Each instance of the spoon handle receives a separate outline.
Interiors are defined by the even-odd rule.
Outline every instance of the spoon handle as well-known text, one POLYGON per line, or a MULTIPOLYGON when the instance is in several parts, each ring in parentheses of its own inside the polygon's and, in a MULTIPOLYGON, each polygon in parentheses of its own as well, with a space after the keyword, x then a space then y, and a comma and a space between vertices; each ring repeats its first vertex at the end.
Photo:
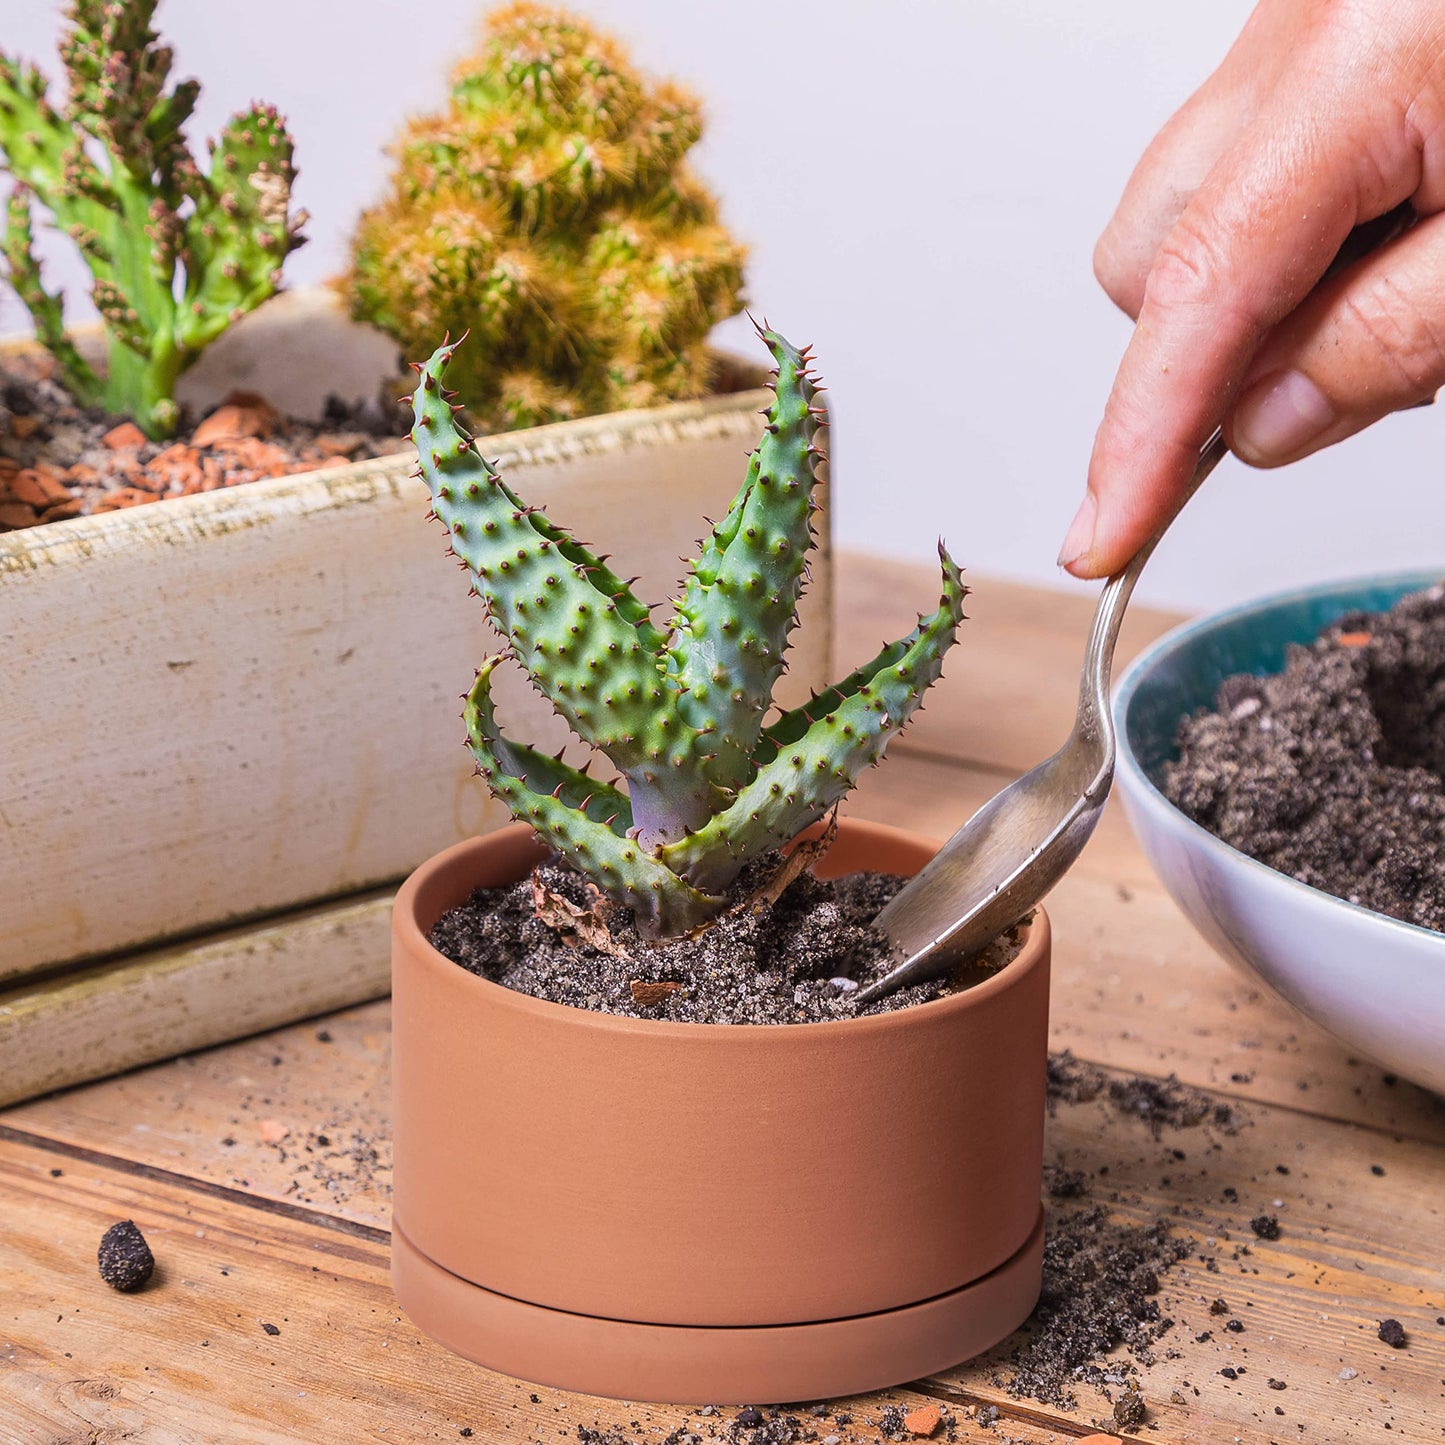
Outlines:
POLYGON ((1125 567, 1108 579, 1100 595, 1084 655, 1076 730, 1082 737, 1095 738, 1108 723, 1106 712, 1114 652, 1124 614, 1138 577, 1169 526, 1228 451, 1221 429, 1216 429, 1201 450, 1195 470, 1159 529, 1142 545, 1125 567))

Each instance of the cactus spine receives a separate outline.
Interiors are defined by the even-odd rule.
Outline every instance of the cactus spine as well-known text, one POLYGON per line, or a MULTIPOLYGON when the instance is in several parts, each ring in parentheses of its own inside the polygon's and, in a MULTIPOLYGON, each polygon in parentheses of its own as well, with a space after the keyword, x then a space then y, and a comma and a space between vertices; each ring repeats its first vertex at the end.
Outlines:
POLYGON ((448 325, 465 324, 480 344, 458 358, 453 375, 478 426, 493 431, 702 394, 710 378, 704 338, 714 323, 739 311, 743 251, 718 223, 715 201, 687 170, 684 157, 703 131, 698 102, 674 85, 646 86, 617 46, 574 15, 524 2, 498 9, 487 21, 479 50, 456 67, 449 107, 441 114, 412 121, 400 141, 390 196, 360 220, 345 289, 353 315, 393 334, 412 355, 421 352, 448 325))
POLYGON ((479 770, 495 795, 610 896, 631 907, 643 934, 659 938, 689 931, 717 915, 727 889, 748 860, 785 844, 842 798, 916 709, 955 639, 966 591, 959 570, 941 544, 942 592, 937 610, 839 683, 763 726, 808 573, 818 428, 826 423, 807 356, 770 329, 760 332, 778 367, 763 436, 727 514, 700 546, 666 633, 606 563, 514 493, 458 425, 443 381, 457 347, 447 342, 418 371, 412 434, 439 518, 507 648, 482 666, 467 698, 464 721, 479 770), (616 766, 627 788, 592 778, 587 771, 503 736, 494 715, 490 678, 503 656, 516 660, 577 734, 616 766))
POLYGON ((260 104, 228 120, 203 175, 181 134, 199 95, 199 83, 185 79, 166 89, 173 56, 150 25, 157 0, 72 0, 60 51, 69 91, 61 109, 47 99, 47 82, 38 70, 0 53, 0 160, 13 179, 1 244, 9 280, 32 316, 38 339, 53 355, 60 377, 80 403, 130 415, 153 438, 172 433, 180 419, 173 392, 179 375, 232 323, 276 292, 285 256, 302 243, 303 214, 289 211, 293 175, 291 139, 274 109, 260 104), (34 248, 33 206, 38 201, 80 249, 94 277, 92 296, 108 334, 108 365, 103 378, 85 361, 64 331, 61 294, 45 290, 34 248))

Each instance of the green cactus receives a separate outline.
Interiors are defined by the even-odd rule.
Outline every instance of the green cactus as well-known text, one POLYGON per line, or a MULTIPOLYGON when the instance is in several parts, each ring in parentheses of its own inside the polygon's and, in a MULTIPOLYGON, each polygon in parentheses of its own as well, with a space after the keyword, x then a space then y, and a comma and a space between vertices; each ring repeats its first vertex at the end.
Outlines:
POLYGON ((0 53, 0 161, 13 179, 1 245, 11 284, 33 317, 38 338, 53 356, 61 379, 80 403, 129 415, 154 439, 172 433, 180 418, 173 394, 178 377, 229 325, 276 293, 285 256, 301 244, 304 213, 291 213, 292 140, 274 109, 260 104, 232 118, 210 150, 209 172, 203 175, 181 136, 199 95, 199 83, 185 79, 166 90, 173 55, 150 26, 157 0, 72 0, 60 52, 69 88, 63 109, 47 100, 48 84, 38 70, 0 53), (108 334, 108 364, 103 377, 84 360, 64 331, 61 294, 45 290, 34 246, 32 206, 38 200, 75 243, 94 276, 92 296, 108 334))
POLYGON ((458 359, 454 376, 479 427, 494 431, 701 395, 711 379, 704 339, 715 322, 739 312, 743 251, 718 222, 715 201, 688 171, 683 158, 703 131, 697 102, 671 83, 648 88, 616 45, 573 15, 522 1, 489 16, 479 50, 456 66, 449 108, 442 114, 412 121, 402 137, 390 197, 363 216, 354 240, 352 269, 343 284, 353 316, 386 330, 416 355, 449 325, 465 324, 481 345, 458 359))
POLYGON ((846 794, 915 710, 954 640, 966 591, 959 570, 941 544, 942 594, 937 610, 842 681, 764 726, 809 570, 818 428, 826 423, 807 356, 771 330, 760 331, 778 368, 764 433, 728 513, 701 545, 666 634, 606 562, 513 493, 456 422, 443 380, 457 349, 445 342, 419 370, 412 434, 434 507, 507 649, 479 669, 463 714, 478 767, 494 794, 606 893, 631 908, 644 935, 664 938, 689 931, 714 917, 745 862, 788 842, 846 794), (493 710, 490 679, 503 656, 517 661, 573 730, 620 771, 626 790, 501 734, 493 710))

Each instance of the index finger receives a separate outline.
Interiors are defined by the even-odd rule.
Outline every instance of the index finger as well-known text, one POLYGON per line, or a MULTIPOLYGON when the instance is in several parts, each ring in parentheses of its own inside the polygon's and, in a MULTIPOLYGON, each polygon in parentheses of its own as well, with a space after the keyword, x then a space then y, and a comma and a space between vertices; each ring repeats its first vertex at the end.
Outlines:
POLYGON ((1103 576, 1116 571, 1167 521, 1192 473, 1200 446, 1222 419, 1263 334, 1308 296, 1357 220, 1384 212, 1416 190, 1419 166, 1403 145, 1381 165, 1381 138, 1391 127, 1360 117, 1347 127, 1309 105, 1272 106, 1215 166, 1163 242, 1149 274, 1136 327, 1117 374, 1091 456, 1088 483, 1094 515, 1091 537, 1063 562, 1079 576, 1103 576))

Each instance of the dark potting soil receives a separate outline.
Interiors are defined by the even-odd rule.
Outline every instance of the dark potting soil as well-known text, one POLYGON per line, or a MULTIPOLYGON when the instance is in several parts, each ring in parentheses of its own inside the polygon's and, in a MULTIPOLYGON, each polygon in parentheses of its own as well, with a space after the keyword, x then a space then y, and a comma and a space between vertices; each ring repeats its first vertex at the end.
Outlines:
POLYGON ((1183 1083, 1173 1074, 1162 1080, 1134 1074, 1112 1079, 1105 1071, 1065 1050, 1049 1053, 1046 1100, 1051 1113, 1059 1103, 1086 1103, 1102 1095, 1116 1111, 1146 1123, 1157 1139, 1165 1128, 1178 1129, 1207 1124, 1226 1133, 1235 1132, 1239 1125, 1238 1111, 1231 1104, 1205 1091, 1183 1083))
POLYGON ((121 417, 78 406, 51 373, 50 359, 42 354, 7 357, 0 367, 0 533, 76 516, 118 509, 262 479, 406 451, 409 416, 405 408, 377 400, 353 404, 332 397, 319 424, 282 416, 258 399, 234 395, 240 428, 211 427, 198 444, 191 436, 207 418, 185 415, 175 439, 149 442, 121 417))
MULTIPOLYGON (((1082 1382, 1101 1387, 1125 1382, 1115 1352, 1121 1347, 1137 1362, 1148 1367, 1155 1359, 1154 1347, 1174 1325, 1159 1303, 1160 1277, 1192 1251, 1194 1240, 1171 1233, 1163 1220, 1145 1226, 1114 1221, 1104 1206, 1071 1202, 1089 1194, 1088 1180, 1075 1171, 1054 1171, 1045 1180, 1052 1201, 1067 1200, 1069 1204, 1050 1203, 1045 1237, 1042 1293, 1026 1327, 1027 1339, 1011 1354, 1012 1374, 998 1380, 1011 1394, 1070 1409, 1076 1404, 1073 1388, 1082 1382)), ((1128 1390, 1115 1401, 1125 1403, 1124 1414, 1135 1415, 1128 1390)), ((1116 1419, 1116 1424, 1127 1429, 1139 1419, 1116 1419)))
MULTIPOLYGON (((773 904, 735 908, 699 936, 652 944, 639 937, 626 910, 618 910, 610 929, 621 955, 565 939, 536 916, 532 881, 476 891, 466 903, 442 916, 429 939, 442 954, 482 977, 531 996, 584 1009, 633 1017, 708 1023, 779 1024, 833 1020, 887 1012, 933 999, 989 976, 1019 952, 1019 933, 1013 929, 994 943, 979 961, 947 979, 910 986, 860 1009, 853 1000, 860 986, 887 972, 896 961, 888 938, 871 927, 871 920, 902 886, 902 878, 865 872, 826 882, 803 872, 773 904)), ((584 906, 588 901, 582 878, 558 859, 540 865, 534 876, 553 892, 584 906)), ((775 860, 762 860, 740 877, 734 896, 745 900, 775 860)))
POLYGON ((1352 612, 1307 645, 1291 647, 1284 671, 1272 676, 1235 675, 1221 684, 1214 708, 1187 719, 1179 730, 1179 758, 1165 767, 1162 790, 1183 812, 1238 850, 1300 881, 1394 918, 1445 933, 1445 583, 1403 599, 1386 613, 1352 612))

